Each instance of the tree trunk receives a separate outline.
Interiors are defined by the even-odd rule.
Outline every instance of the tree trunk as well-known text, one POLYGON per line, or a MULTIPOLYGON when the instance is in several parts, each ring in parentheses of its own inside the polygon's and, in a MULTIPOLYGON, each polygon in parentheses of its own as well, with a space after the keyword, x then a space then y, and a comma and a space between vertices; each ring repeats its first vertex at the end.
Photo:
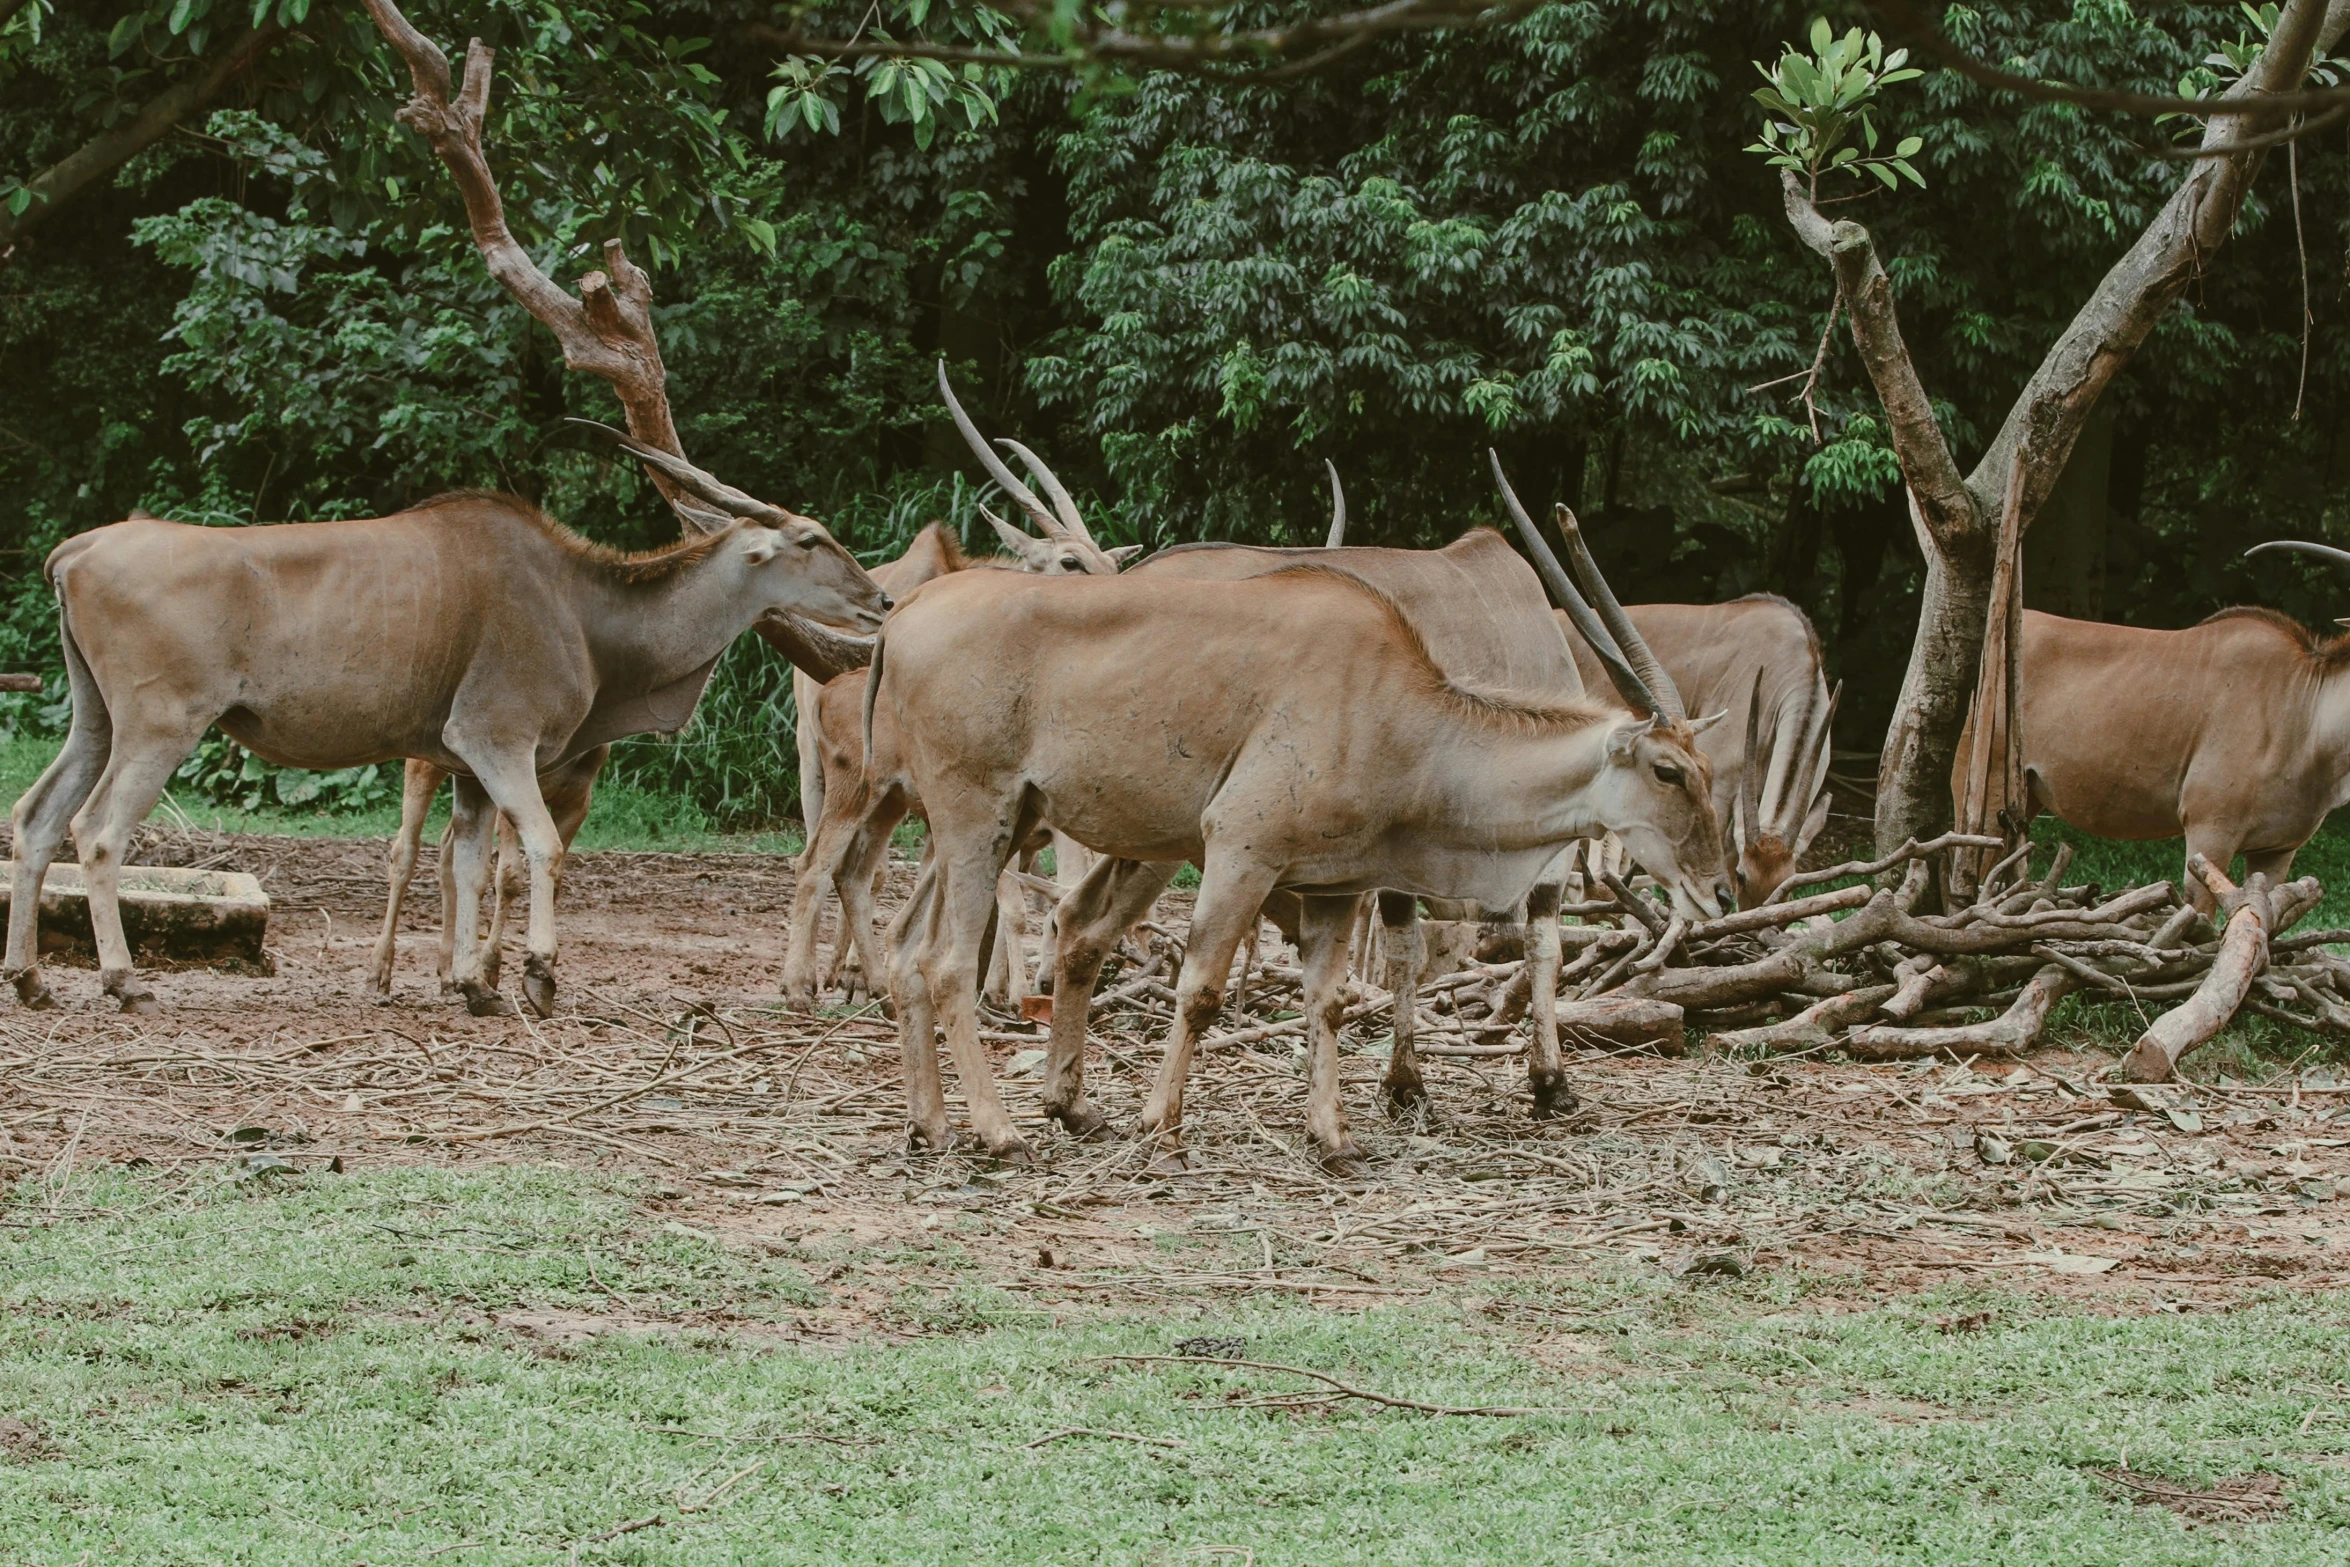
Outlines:
POLYGON ((1875 827, 1878 845, 1897 845, 1913 837, 1921 843, 1947 829, 1954 813, 1951 786, 1962 731, 1977 680, 1993 572, 1994 541, 1976 530, 1945 543, 1912 514, 1927 568, 1912 654, 1880 758, 1875 827))

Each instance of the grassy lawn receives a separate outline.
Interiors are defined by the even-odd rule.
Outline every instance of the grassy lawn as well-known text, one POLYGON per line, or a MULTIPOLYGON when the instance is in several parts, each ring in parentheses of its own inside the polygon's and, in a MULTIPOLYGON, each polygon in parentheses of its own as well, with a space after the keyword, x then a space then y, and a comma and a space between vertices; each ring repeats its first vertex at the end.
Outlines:
POLYGON ((1352 1315, 1300 1306, 1063 1313, 972 1278, 950 1237, 913 1255, 734 1246, 639 1211, 629 1184, 556 1166, 234 1180, 103 1173, 60 1187, 23 1179, 0 1215, 0 1411, 0 1559, 13 1563, 698 1563, 867 1562, 1677 1562, 2338 1563, 2350 1517, 2349 1427, 2338 1381, 2345 1301, 2283 1296, 2228 1313, 2128 1317, 1959 1291, 1860 1310, 1811 1299, 1797 1274, 1699 1286, 1648 1272, 1546 1281, 1529 1318, 1465 1297, 1352 1315), (1306 1412, 1241 1405, 1299 1385, 1278 1373, 1103 1363, 1108 1354, 1163 1354, 1190 1332, 1244 1337, 1248 1357, 1321 1368, 1357 1385, 1444 1405, 1524 1405, 1550 1412, 1507 1419, 1440 1417, 1352 1402, 1306 1412), (2198 1525, 2122 1498, 2092 1470, 2111 1465, 2198 1483, 2253 1472, 2284 1477, 2290 1507, 2269 1523, 2198 1525), (835 1284, 895 1287, 910 1341, 812 1349, 763 1336, 835 1284), (509 1315, 529 1311, 659 1317, 670 1325, 554 1343, 509 1315), (1954 1335, 1941 1322, 1980 1309, 1989 1325, 1954 1335))

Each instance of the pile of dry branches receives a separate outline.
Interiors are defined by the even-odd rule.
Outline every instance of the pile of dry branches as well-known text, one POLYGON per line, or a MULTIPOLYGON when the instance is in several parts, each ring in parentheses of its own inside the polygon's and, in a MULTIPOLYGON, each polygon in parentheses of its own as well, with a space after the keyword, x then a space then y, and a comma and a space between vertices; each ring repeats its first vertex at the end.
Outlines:
POLYGON ((2350 1034, 2350 963, 2323 949, 2350 932, 2285 933, 2323 900, 2314 877, 2273 886, 2256 874, 2241 889, 2198 856, 2191 865, 2215 904, 2207 916, 2168 882, 2107 894, 2093 884, 2065 885, 2072 850, 2061 845, 2046 875, 2031 879, 2028 844, 1991 869, 1972 904, 1943 916, 1913 913, 1933 877, 1937 857, 1987 840, 1954 833, 1871 862, 1847 864, 1793 878, 1764 906, 1703 923, 1686 923, 1611 877, 1611 900, 1577 907, 1586 922, 1569 935, 1583 950, 1567 971, 1590 974, 1561 1008, 1561 1029, 1608 1027, 1609 1015, 1645 1004, 1679 1009, 1685 1019, 1715 1026, 1715 1044, 1780 1050, 1837 1047, 1862 1060, 2019 1052, 2036 1043, 2057 1001, 2078 990, 2098 991, 2143 1007, 2180 1003, 2152 1021, 2124 1065, 2136 1081, 2165 1081, 2186 1052, 2211 1039, 2245 1007, 2313 1031, 2350 1034), (1855 885, 1806 897, 1788 896, 1820 883, 1881 874, 1907 864, 1898 889, 1855 885))
MULTIPOLYGON (((1557 1019, 1564 1043, 1679 1053, 1690 1027, 1706 1033, 1710 1046, 1781 1052, 1838 1049, 1861 1061, 2017 1055, 2037 1043, 2058 1001, 2084 989, 2137 1005, 2151 1021, 2123 1067, 2133 1081, 2167 1081, 2183 1055, 2214 1037, 2245 1008, 2314 1032, 2350 1037, 2350 962, 2324 949, 2350 931, 2287 932, 2322 901, 2314 877, 2273 885, 2257 874, 2240 888, 2198 856, 2192 866, 2214 904, 2206 915, 2169 882, 2108 894, 2093 884, 2065 884, 2073 851, 2060 845, 2046 874, 2032 879, 2027 844, 1990 869, 1971 905, 1939 916, 1915 913, 1947 853, 2000 846, 2000 839, 1953 833, 1870 860, 1794 876, 1761 907, 1692 923, 1612 874, 1596 878, 1609 897, 1568 905, 1557 1019), (1898 888, 1855 883, 1819 893, 1807 889, 1904 870, 1898 888)), ((1521 1048, 1506 1041, 1530 1004, 1528 966, 1521 960, 1466 964, 1421 984, 1420 1052, 1435 1056, 1505 1056, 1521 1048)), ((1365 1020, 1393 1006, 1386 993, 1368 990, 1347 1020, 1365 1020)), ((1207 1043, 1250 1044, 1290 1023, 1244 1029, 1207 1043)), ((1258 981, 1278 987, 1293 973, 1269 966, 1258 981)))

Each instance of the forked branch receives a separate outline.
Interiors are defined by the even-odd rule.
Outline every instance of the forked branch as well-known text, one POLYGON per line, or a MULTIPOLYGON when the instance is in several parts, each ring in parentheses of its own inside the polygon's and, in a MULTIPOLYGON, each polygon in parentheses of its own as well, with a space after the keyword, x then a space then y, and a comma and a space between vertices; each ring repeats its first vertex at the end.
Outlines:
MULTIPOLYGON (((613 386, 632 434, 649 445, 682 457, 665 390, 665 370, 650 317, 650 279, 627 258, 617 238, 603 244, 605 268, 582 277, 576 298, 541 270, 512 232, 482 144, 495 52, 477 38, 468 45, 464 81, 453 98, 450 61, 440 47, 410 24, 393 0, 365 0, 381 33, 408 64, 415 93, 395 117, 429 142, 458 185, 474 240, 492 276, 535 318, 555 334, 568 369, 596 376, 613 386)), ((654 482, 691 530, 704 531, 720 518, 682 502, 683 492, 672 476, 650 468, 654 482)))

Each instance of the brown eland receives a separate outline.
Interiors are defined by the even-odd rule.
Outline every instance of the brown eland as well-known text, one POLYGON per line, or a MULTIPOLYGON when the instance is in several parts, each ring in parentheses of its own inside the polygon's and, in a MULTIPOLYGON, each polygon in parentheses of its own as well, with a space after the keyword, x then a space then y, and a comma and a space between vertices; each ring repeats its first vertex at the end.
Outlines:
MULTIPOLYGON (((1238 581, 1150 580, 1142 575, 1049 582, 992 572, 941 577, 913 593, 878 640, 869 693, 867 792, 917 795, 928 808, 933 846, 891 958, 914 1136, 937 1146, 950 1137, 933 1032, 942 1024, 980 1141, 1007 1158, 1028 1153, 996 1093, 976 1028, 976 973, 999 872, 1015 846, 1044 819, 1103 857, 1061 910, 1064 932, 1130 925, 1136 884, 1155 895, 1164 863, 1193 861, 1202 877, 1177 990, 1175 1031, 1142 1120, 1168 1157, 1179 1159, 1183 1088, 1198 1040, 1220 1008, 1236 947, 1270 892, 1297 891, 1311 1044, 1309 1135, 1335 1166, 1356 1161, 1337 1088, 1338 988, 1359 896, 1377 890, 1514 905, 1570 841, 1615 830, 1691 916, 1716 912, 1722 848, 1698 732, 1723 716, 1689 722, 1667 678, 1618 612, 1605 625, 1573 597, 1637 718, 1587 702, 1480 689, 1449 675, 1397 602, 1348 572, 1304 564, 1238 581)), ((1081 1126, 1100 1119, 1081 1097, 1068 1110, 1081 1126)))
POLYGON ((736 515, 722 527, 668 548, 630 556, 592 545, 514 497, 462 493, 383 518, 224 529, 128 520, 68 539, 47 558, 75 710, 65 748, 14 808, 16 856, 5 970, 27 1005, 51 1000, 36 966, 38 890, 70 821, 83 868, 104 991, 135 1012, 155 1005, 134 971, 119 915, 118 876, 128 839, 180 762, 214 722, 252 752, 278 764, 327 770, 413 756, 459 776, 460 809, 475 828, 458 841, 455 980, 472 1008, 496 1010, 474 931, 495 809, 513 817, 532 880, 524 990, 534 1010, 548 1014, 555 1000, 553 875, 562 844, 537 779, 620 736, 682 726, 724 647, 763 617, 790 613, 857 634, 875 629, 891 601, 820 524, 736 492, 672 456, 667 471, 736 515))

